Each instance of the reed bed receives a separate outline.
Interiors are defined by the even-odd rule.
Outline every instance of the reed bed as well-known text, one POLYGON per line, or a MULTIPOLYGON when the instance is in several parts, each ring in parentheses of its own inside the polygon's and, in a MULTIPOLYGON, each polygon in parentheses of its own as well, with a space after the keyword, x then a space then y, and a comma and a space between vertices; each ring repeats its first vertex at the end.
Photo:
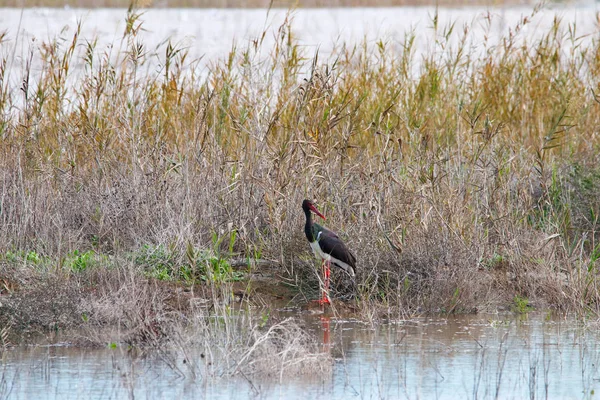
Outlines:
MULTIPOLYGON (((95 41, 64 32, 49 42, 32 45, 20 76, 10 76, 16 39, 4 34, 0 40, 0 253, 0 294, 21 297, 48 275, 73 283, 52 286, 83 290, 99 283, 81 276, 83 270, 106 270, 123 258, 145 279, 176 281, 207 288, 203 296, 215 304, 225 300, 207 284, 232 284, 234 260, 247 260, 246 274, 270 273, 272 283, 291 286, 305 299, 317 288, 316 263, 303 236, 302 198, 315 198, 328 220, 359 258, 356 282, 334 275, 334 297, 352 302, 363 319, 400 318, 417 312, 470 312, 510 309, 548 308, 598 315, 598 229, 600 172, 598 165, 600 46, 596 37, 579 37, 576 28, 556 18, 551 29, 531 41, 522 32, 541 9, 537 7, 495 44, 473 37, 469 26, 438 25, 437 13, 431 17, 431 43, 423 57, 415 58, 415 35, 409 31, 401 43, 340 44, 327 59, 305 51, 296 41, 289 19, 275 31, 275 45, 264 48, 266 32, 244 47, 234 47, 228 55, 204 68, 185 51, 168 40, 156 50, 146 48, 140 37, 144 16, 130 7, 122 40, 111 47, 98 48, 95 41)), ((19 312, 0 313, 6 322, 19 312)), ((115 273, 118 282, 129 279, 115 273)))

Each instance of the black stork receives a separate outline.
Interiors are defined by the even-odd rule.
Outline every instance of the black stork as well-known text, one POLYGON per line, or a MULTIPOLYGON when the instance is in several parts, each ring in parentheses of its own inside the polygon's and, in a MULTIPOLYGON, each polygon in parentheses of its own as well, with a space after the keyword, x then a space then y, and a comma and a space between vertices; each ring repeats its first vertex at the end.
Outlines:
POLYGON ((356 258, 350 251, 336 233, 312 221, 312 212, 324 219, 324 215, 319 212, 312 202, 308 200, 303 200, 302 207, 306 217, 305 234, 315 255, 323 260, 324 287, 322 299, 318 302, 322 304, 330 304, 328 293, 329 288, 330 268, 331 263, 340 268, 353 277, 355 276, 356 258))

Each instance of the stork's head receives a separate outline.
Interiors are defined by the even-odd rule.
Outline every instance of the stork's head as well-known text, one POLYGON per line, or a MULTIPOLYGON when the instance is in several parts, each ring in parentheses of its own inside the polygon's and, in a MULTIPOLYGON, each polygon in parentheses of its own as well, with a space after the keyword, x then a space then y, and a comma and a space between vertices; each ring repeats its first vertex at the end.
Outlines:
POLYGON ((313 212, 317 215, 323 219, 325 219, 324 215, 320 213, 313 203, 310 201, 305 199, 302 204, 302 207, 305 213, 313 211, 311 212, 313 212))

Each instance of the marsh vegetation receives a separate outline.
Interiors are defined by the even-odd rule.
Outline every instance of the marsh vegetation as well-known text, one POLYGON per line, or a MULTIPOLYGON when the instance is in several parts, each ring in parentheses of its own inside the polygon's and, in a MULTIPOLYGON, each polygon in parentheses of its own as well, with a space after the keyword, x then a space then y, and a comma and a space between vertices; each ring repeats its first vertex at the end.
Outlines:
MULTIPOLYGON (((339 307, 366 321, 395 320, 422 313, 469 313, 504 310, 526 313, 534 307, 597 317, 600 297, 597 272, 600 247, 596 239, 600 211, 598 153, 600 45, 596 37, 578 36, 577 26, 555 19, 550 29, 531 40, 523 33, 540 12, 538 7, 515 24, 499 42, 473 36, 471 26, 440 25, 437 13, 431 16, 430 42, 421 57, 415 57, 415 32, 408 31, 400 43, 384 41, 339 44, 327 58, 306 50, 296 40, 289 21, 203 68, 176 43, 167 40, 157 49, 148 49, 140 38, 145 23, 141 12, 129 9, 123 36, 110 47, 98 47, 96 40, 65 31, 47 42, 32 42, 24 60, 14 57, 18 38, 5 31, 0 37, 0 320, 2 345, 27 340, 27 334, 78 331, 83 344, 157 345, 180 336, 188 329, 205 329, 207 341, 216 322, 241 349, 236 362, 252 362, 243 352, 273 345, 279 356, 296 342, 298 359, 311 361, 313 341, 301 339, 294 321, 275 320, 264 307, 302 305, 318 296, 316 265, 303 234, 302 198, 315 198, 329 222, 358 257, 356 286, 341 274, 333 274, 333 296, 339 307), (274 34, 274 45, 265 48, 265 36, 274 34), (20 61, 23 67, 18 75, 13 67, 20 61)), ((494 16, 485 13, 476 23, 491 26, 494 16)))

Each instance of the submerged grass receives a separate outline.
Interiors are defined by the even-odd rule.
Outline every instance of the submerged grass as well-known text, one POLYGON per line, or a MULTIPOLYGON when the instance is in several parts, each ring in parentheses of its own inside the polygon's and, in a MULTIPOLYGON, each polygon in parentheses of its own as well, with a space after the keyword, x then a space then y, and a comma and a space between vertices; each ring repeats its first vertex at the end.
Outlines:
MULTIPOLYGON (((289 18, 277 31, 274 46, 265 47, 265 34, 202 70, 184 49, 169 41, 157 50, 148 50, 141 39, 143 17, 130 8, 122 41, 100 49, 93 40, 64 32, 49 42, 32 45, 19 77, 14 76, 14 39, 5 34, 0 37, 0 252, 5 255, 0 267, 0 294, 23 299, 22 307, 8 312, 3 299, 0 316, 17 330, 21 311, 48 330, 60 317, 42 313, 34 301, 52 293, 50 304, 66 299, 60 318, 81 319, 81 290, 101 291, 109 307, 121 308, 116 319, 101 319, 105 325, 128 319, 133 330, 146 326, 154 309, 169 304, 157 281, 185 282, 216 307, 233 294, 232 282, 244 278, 230 267, 241 259, 250 272, 261 273, 265 264, 279 266, 271 281, 293 287, 302 299, 309 287, 317 288, 315 265, 303 236, 300 204, 303 198, 316 198, 329 223, 359 256, 356 285, 334 273, 334 296, 353 299, 364 318, 396 318, 418 312, 450 313, 509 308, 517 298, 528 307, 546 307, 597 315, 600 297, 597 268, 600 249, 596 237, 600 212, 598 153, 600 45, 597 39, 577 36, 576 27, 555 19, 551 29, 532 41, 521 33, 540 11, 538 7, 495 44, 474 36, 470 26, 439 26, 437 15, 432 16, 431 41, 421 59, 416 59, 415 33, 408 32, 400 45, 386 42, 339 45, 327 59, 308 53, 296 42, 289 18), (144 302, 118 306, 119 294, 141 286, 144 302), (109 256, 121 260, 132 268, 109 268, 109 256), (92 280, 109 273, 110 279, 92 280)), ((494 18, 488 15, 479 21, 491 27, 494 18)))

